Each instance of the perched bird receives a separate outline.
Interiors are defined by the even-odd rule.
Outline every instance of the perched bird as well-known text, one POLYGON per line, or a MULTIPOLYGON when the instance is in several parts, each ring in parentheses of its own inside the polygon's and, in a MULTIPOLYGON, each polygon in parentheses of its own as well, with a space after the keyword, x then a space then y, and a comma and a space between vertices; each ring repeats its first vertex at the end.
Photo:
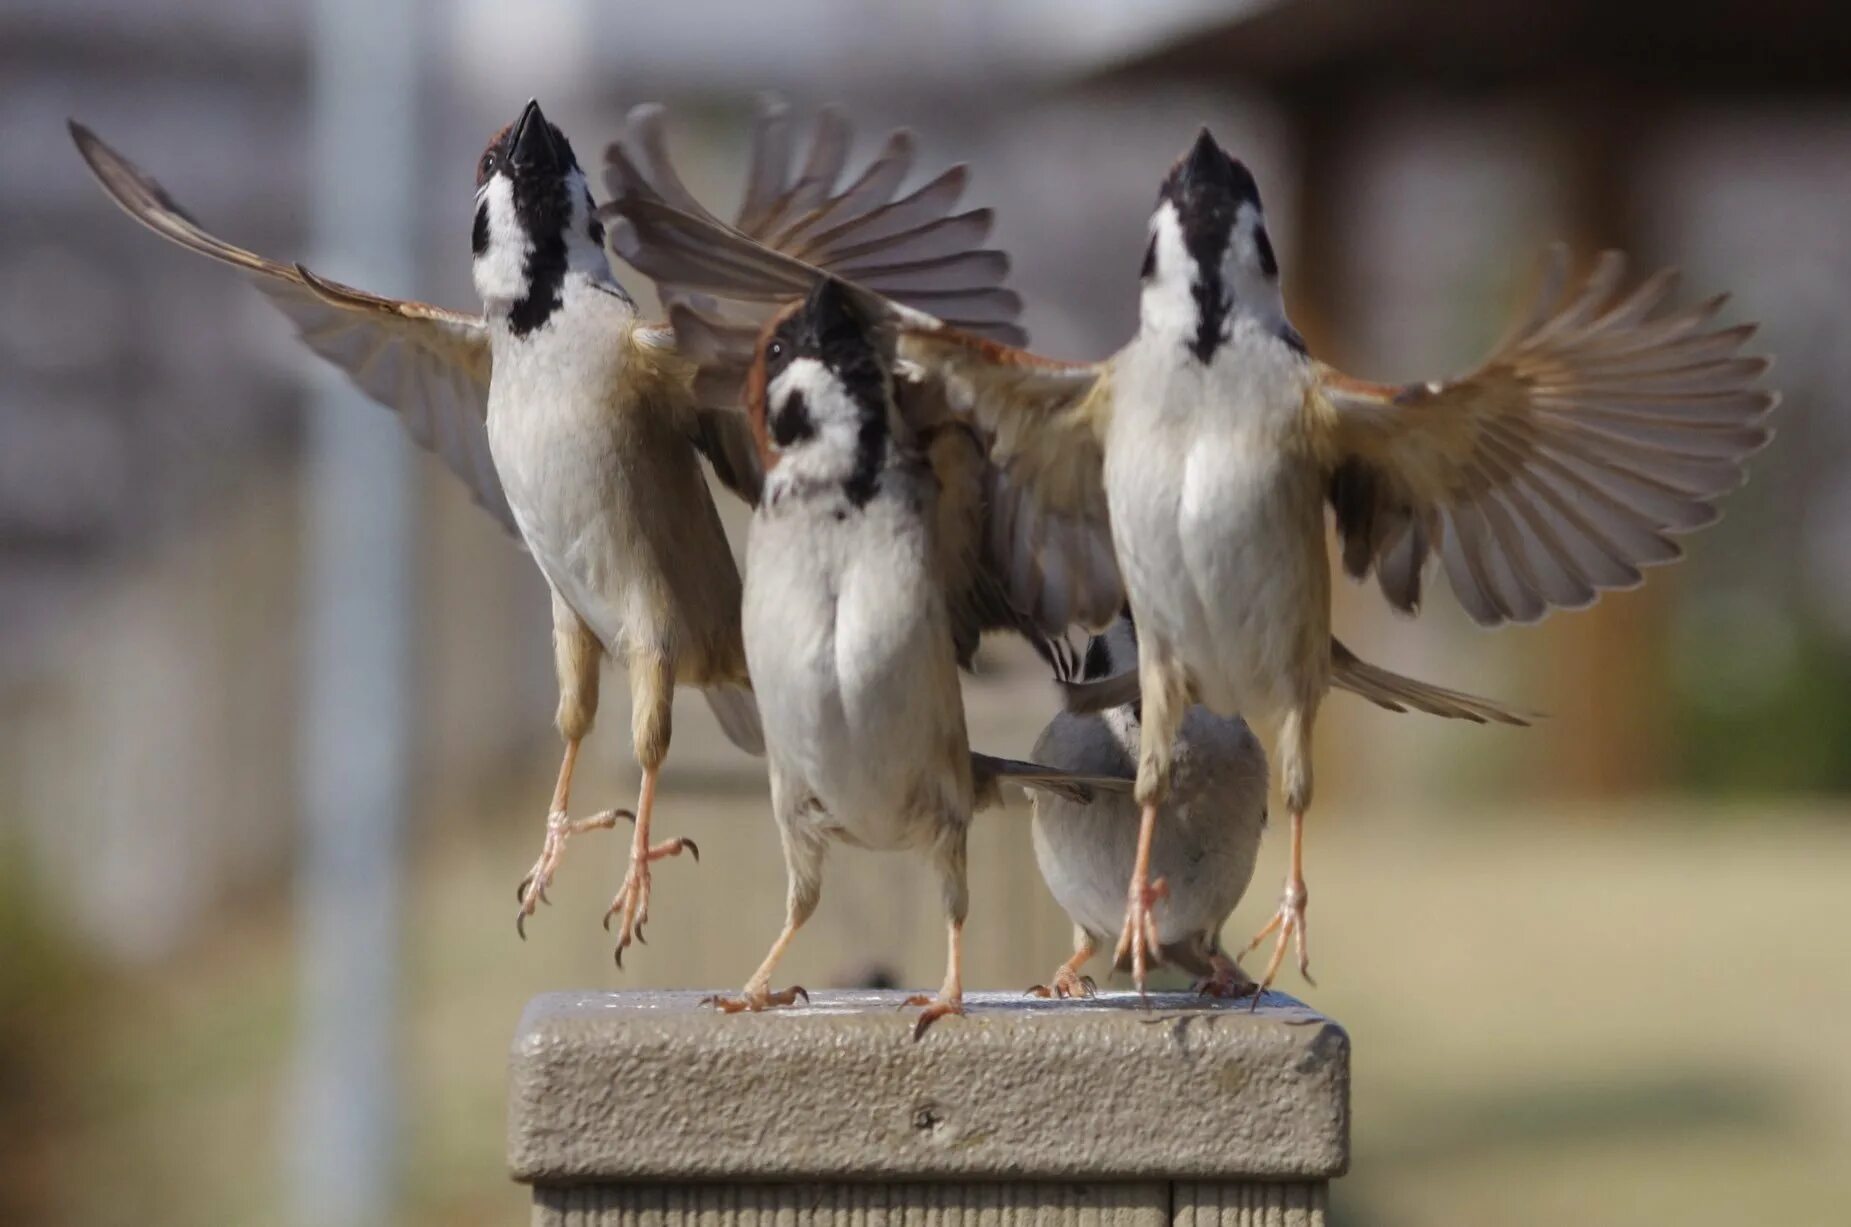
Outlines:
MULTIPOLYGON (((1073 686, 1072 705, 1086 710, 1142 697, 1138 778, 1140 837, 1118 946, 1140 983, 1157 938, 1151 844, 1170 781, 1175 735, 1191 702, 1269 730, 1291 827, 1290 867, 1279 908, 1249 949, 1276 938, 1261 984, 1271 983, 1290 944, 1308 973, 1302 824, 1312 796, 1311 734, 1320 701, 1333 686, 1380 703, 1482 719, 1516 719, 1497 706, 1406 681, 1361 662, 1332 638, 1323 505, 1333 507, 1347 573, 1376 580, 1396 610, 1418 610, 1425 566, 1436 555, 1465 611, 1483 625, 1536 621, 1552 608, 1583 606, 1681 554, 1673 537, 1714 521, 1716 500, 1742 482, 1744 460, 1766 443, 1775 394, 1755 386, 1770 360, 1737 354, 1755 326, 1712 326, 1725 295, 1679 310, 1662 310, 1676 276, 1663 271, 1622 295, 1623 258, 1611 252, 1565 297, 1566 256, 1555 251, 1537 308, 1474 372, 1457 379, 1394 386, 1356 380, 1313 358, 1283 310, 1278 266, 1252 174, 1203 132, 1162 183, 1141 270, 1140 328, 1127 345, 1102 363, 1064 364, 973 336, 917 310, 867 297, 897 334, 897 360, 930 374, 985 430, 1008 492, 992 518, 1011 551, 1008 592, 1018 607, 1053 606, 1102 627, 1127 600, 1140 632, 1137 675, 1073 686)), ((682 285, 744 296, 788 293, 809 274, 800 260, 678 216, 655 225, 658 272, 682 285)))
POLYGON ((769 982, 780 957, 819 899, 824 852, 832 839, 871 849, 925 851, 939 875, 948 927, 947 974, 936 998, 921 998, 915 1037, 942 1015, 962 1013, 961 940, 967 911, 966 842, 972 810, 998 800, 1001 780, 1053 790, 1081 804, 1108 787, 1130 792, 1130 776, 1076 775, 971 753, 958 680, 957 618, 946 595, 957 574, 947 569, 939 538, 941 501, 954 492, 960 469, 939 469, 907 400, 923 391, 895 373, 883 346, 841 282, 825 278, 801 304, 771 318, 748 382, 750 414, 765 468, 763 496, 751 522, 743 619, 745 647, 766 732, 773 810, 781 835, 789 882, 785 927, 739 996, 712 999, 723 1011, 757 1010, 794 1001, 801 989, 772 990, 769 982))
MULTIPOLYGON (((604 920, 619 920, 617 961, 648 920, 652 861, 696 848, 684 838, 650 843, 658 771, 668 751, 673 687, 700 687, 730 739, 753 754, 763 746, 740 630, 741 583, 698 459, 705 454, 721 481, 750 499, 757 495, 756 473, 736 466, 755 449, 742 414, 709 409, 672 327, 645 322, 605 258, 605 229, 570 144, 532 101, 515 121, 495 136, 477 163, 472 238, 474 280, 485 310, 479 316, 368 294, 234 247, 199 229, 158 184, 84 128, 70 125, 78 148, 105 189, 131 216, 184 247, 245 270, 296 326, 304 342, 401 417, 415 441, 437 453, 491 513, 526 544, 551 591, 563 756, 540 854, 517 894, 519 927, 543 897, 571 834, 628 819, 634 823, 629 868, 604 920), (643 773, 637 808, 572 820, 567 809, 578 750, 596 715, 601 667, 610 657, 630 674, 633 747, 643 773)), ((897 133, 867 170, 838 191, 849 142, 848 125, 832 110, 821 113, 808 159, 792 179, 790 122, 774 104, 758 115, 743 227, 773 247, 788 241, 792 222, 827 215, 831 234, 859 271, 904 301, 911 279, 933 285, 932 307, 949 302, 968 328, 1001 338, 1020 337, 1008 323, 1020 302, 998 286, 1007 262, 996 251, 959 261, 988 232, 988 212, 951 213, 957 190, 896 196, 914 158, 910 138, 897 133)), ((646 141, 659 140, 660 110, 639 107, 631 126, 646 141)), ((962 189, 961 169, 932 182, 962 189)), ((803 251, 828 265, 831 253, 803 251)))
MULTIPOLYGON (((1155 959, 1198 977, 1198 990, 1212 996, 1237 996, 1257 989, 1222 948, 1219 933, 1251 882, 1267 817, 1268 775, 1264 749, 1244 721, 1193 706, 1185 713, 1172 744, 1172 784, 1158 812, 1151 870, 1164 884, 1164 906, 1156 913, 1155 959)), ((1070 997, 1092 995, 1092 980, 1081 973, 1100 945, 1115 943, 1122 919, 1126 886, 1137 855, 1139 811, 1133 796, 1105 791, 1085 802, 1049 793, 1032 797, 1032 834, 1037 863, 1050 892, 1074 923, 1074 952, 1047 983, 1029 990, 1039 996, 1070 997)), ((1131 775, 1135 772, 1141 732, 1141 706, 1136 700, 1095 713, 1057 712, 1036 743, 1031 756, 1041 764, 1086 774, 1131 775)), ((1136 624, 1126 615, 1088 643, 1081 680, 1098 680, 1136 669, 1136 624)))

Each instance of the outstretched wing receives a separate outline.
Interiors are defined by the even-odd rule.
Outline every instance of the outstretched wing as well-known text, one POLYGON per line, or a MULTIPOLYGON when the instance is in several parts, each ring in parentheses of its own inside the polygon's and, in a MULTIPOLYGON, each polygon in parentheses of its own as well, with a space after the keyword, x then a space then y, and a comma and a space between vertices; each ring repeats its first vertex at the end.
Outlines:
POLYGON ((485 420, 491 361, 485 327, 480 319, 419 302, 384 298, 316 277, 304 269, 267 260, 203 231, 173 200, 163 187, 75 120, 69 127, 78 149, 103 188, 131 217, 185 248, 243 270, 294 324, 301 339, 311 350, 340 368, 370 397, 398 413, 409 434, 422 447, 436 453, 510 533, 517 531, 490 456, 485 420))
MULTIPOLYGON (((657 105, 638 106, 629 115, 623 135, 606 152, 606 182, 613 199, 602 208, 616 253, 655 282, 682 353, 696 360, 697 445, 712 458, 754 456, 746 424, 736 417, 759 331, 779 305, 805 294, 820 268, 907 305, 996 339, 1019 340, 1020 298, 1002 285, 1009 268, 1005 253, 982 247, 993 221, 989 209, 955 211, 968 179, 967 168, 955 165, 913 192, 900 191, 916 160, 913 136, 905 131, 892 133, 872 163, 843 182, 852 132, 840 113, 827 107, 817 115, 807 154, 795 164, 791 118, 783 104, 768 99, 755 118, 745 196, 733 224, 721 221, 685 187, 667 151, 665 112, 657 105)), ((742 471, 726 483, 747 498, 756 498, 759 476, 742 471)))
POLYGON ((1395 387, 1355 380, 1327 368, 1309 411, 1330 463, 1330 489, 1348 573, 1362 579, 1373 569, 1389 602, 1405 612, 1419 607, 1423 564, 1436 551, 1462 607, 1481 625, 1537 621, 1552 607, 1585 607, 1603 590, 1636 585, 1643 567, 1674 561, 1682 552, 1671 538, 1717 519, 1716 501, 1744 480, 1743 463, 1771 437, 1764 420, 1779 398, 1754 384, 1771 364, 1766 357, 1737 355, 1755 325, 1715 328, 1711 323, 1726 295, 1677 311, 1660 311, 1677 278, 1662 271, 1628 294, 1617 295, 1625 261, 1607 252, 1576 291, 1564 298, 1566 255, 1557 248, 1535 310, 1476 372, 1457 380, 1395 387))
POLYGON ((897 350, 902 366, 940 388, 952 412, 976 424, 990 455, 988 549, 1011 603, 1047 633, 1057 634, 1073 623, 1096 631, 1114 621, 1125 602, 1124 588, 1113 550, 1103 479, 1103 445, 1111 407, 1110 371, 1105 365, 1060 363, 930 322, 922 324, 896 317, 897 350))
POLYGON ((996 540, 995 517, 999 502, 1007 506, 1007 491, 989 454, 988 439, 973 423, 951 412, 939 384, 902 375, 895 380, 896 400, 939 484, 935 535, 939 567, 958 660, 963 667, 970 668, 983 633, 995 630, 1012 631, 1025 639, 1060 678, 1078 671, 1078 657, 1062 633, 1066 621, 1053 622, 1010 597, 1009 562, 996 540))
MULTIPOLYGON (((766 100, 755 120, 745 197, 731 229, 762 248, 831 274, 979 335, 1018 343, 1024 335, 1013 322, 1021 311, 1020 297, 1003 286, 1010 266, 1005 252, 982 247, 994 220, 988 208, 953 212, 969 178, 966 166, 953 166, 910 194, 898 194, 915 158, 914 138, 906 131, 891 133, 879 155, 859 174, 840 186, 852 134, 846 121, 833 107, 819 111, 807 158, 793 171, 790 115, 781 102, 766 100)), ((664 109, 646 104, 631 110, 623 136, 606 151, 606 183, 612 199, 600 212, 619 221, 610 240, 618 254, 654 281, 665 306, 707 294, 729 299, 729 319, 756 329, 778 304, 806 292, 812 276, 779 285, 738 279, 734 253, 710 250, 699 242, 661 241, 682 214, 723 226, 684 186, 667 153, 664 109)))

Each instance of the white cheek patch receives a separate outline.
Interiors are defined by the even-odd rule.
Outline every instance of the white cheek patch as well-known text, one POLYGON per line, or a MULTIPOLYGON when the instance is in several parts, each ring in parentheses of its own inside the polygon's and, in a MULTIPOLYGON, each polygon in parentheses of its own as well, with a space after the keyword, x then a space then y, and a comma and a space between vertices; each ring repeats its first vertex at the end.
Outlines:
POLYGON ((1191 291, 1197 275, 1195 264, 1185 245, 1180 218, 1173 203, 1165 200, 1151 219, 1151 232, 1155 243, 1153 272, 1142 288, 1141 321, 1145 327, 1166 332, 1186 332, 1194 330, 1198 310, 1191 291))
POLYGON ((602 280, 610 278, 609 265, 602 244, 603 227, 597 226, 597 238, 593 236, 595 210, 585 177, 579 170, 568 172, 565 182, 569 212, 566 236, 568 268, 602 280))
POLYGON ((808 357, 796 358, 770 382, 767 389, 768 431, 780 459, 777 470, 784 478, 829 483, 844 481, 855 472, 860 434, 861 410, 838 378, 818 360, 808 357), (784 444, 778 442, 780 413, 791 412, 793 399, 801 398, 807 429, 784 444))
POLYGON ((507 301, 521 298, 526 290, 525 264, 533 246, 519 221, 514 207, 512 183, 504 175, 498 174, 491 178, 477 194, 476 209, 486 211, 487 246, 474 258, 473 275, 479 296, 486 301, 507 301))
POLYGON ((1236 304, 1269 323, 1284 320, 1282 299, 1278 278, 1265 272, 1258 236, 1264 228, 1264 216, 1257 207, 1248 202, 1239 207, 1227 251, 1223 255, 1222 277, 1236 304))
POLYGON ((846 431, 851 445, 858 428, 860 410, 837 377, 816 358, 801 357, 792 361, 768 386, 768 402, 773 415, 795 395, 801 395, 812 432, 818 441, 826 440, 840 431, 846 431))

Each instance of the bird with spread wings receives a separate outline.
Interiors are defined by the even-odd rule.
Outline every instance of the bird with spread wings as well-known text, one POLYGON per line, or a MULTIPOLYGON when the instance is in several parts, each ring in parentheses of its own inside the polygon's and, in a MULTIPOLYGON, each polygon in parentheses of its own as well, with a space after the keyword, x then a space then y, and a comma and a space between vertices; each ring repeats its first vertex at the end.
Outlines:
MULTIPOLYGON (((1093 711, 1143 695, 1139 788, 1143 832, 1118 951, 1142 986, 1163 887, 1149 880, 1149 846, 1176 725, 1190 701, 1272 724, 1291 823, 1290 869, 1280 910, 1247 949, 1276 937, 1263 983, 1271 982, 1292 939, 1306 976, 1302 824, 1310 796, 1310 731, 1318 699, 1333 686, 1386 706, 1519 723, 1520 715, 1496 705, 1404 680, 1359 660, 1331 635, 1322 505, 1334 513, 1344 570, 1359 581, 1372 575, 1393 609, 1415 614, 1435 558, 1464 610, 1482 626, 1529 622, 1641 582, 1643 569, 1679 558, 1677 537, 1713 522, 1718 500, 1742 482, 1744 461, 1767 442, 1776 393, 1754 386, 1770 360, 1739 353, 1755 326, 1715 324, 1726 295, 1669 307, 1677 275, 1666 270, 1624 289, 1624 260, 1610 252, 1572 282, 1564 250, 1552 250, 1534 307, 1481 364, 1460 378, 1396 385, 1359 380, 1311 357, 1279 306, 1276 264, 1250 174, 1205 132, 1164 181, 1142 277, 1143 322, 1134 341, 1099 363, 1058 362, 971 332, 865 286, 867 306, 888 322, 902 368, 943 388, 956 413, 980 429, 997 470, 992 540, 1012 604, 1101 627, 1127 605, 1141 629, 1138 671, 1070 688, 1070 707, 1093 711), (1162 508, 1160 529, 1145 533, 1148 507, 1162 508)), ((678 295, 767 300, 798 294, 817 274, 799 251, 777 251, 667 198, 632 190, 613 200, 631 259, 678 295)))
MULTIPOLYGON (((365 394, 396 413, 415 443, 437 455, 502 527, 528 545, 552 589, 559 728, 566 744, 541 856, 518 891, 521 926, 543 894, 571 833, 629 818, 635 823, 631 870, 611 911, 622 919, 617 959, 648 918, 647 863, 693 845, 682 839, 651 846, 647 835, 658 766, 667 753, 669 703, 676 684, 700 687, 732 741, 762 753, 762 737, 740 643, 738 574, 693 457, 704 456, 723 485, 755 502, 762 476, 748 425, 720 390, 736 373, 705 350, 718 326, 751 328, 775 303, 663 297, 686 327, 642 321, 598 254, 605 234, 566 141, 531 102, 519 121, 496 136, 479 162, 475 245, 478 268, 495 258, 499 179, 515 178, 513 227, 530 220, 518 210, 540 189, 563 233, 515 232, 512 266, 530 300, 542 245, 553 240, 599 265, 577 300, 555 285, 554 313, 541 324, 376 295, 234 246, 201 228, 155 180, 80 124, 70 126, 80 152, 104 189, 131 217, 182 247, 241 270, 293 324, 305 346, 346 373, 365 394), (597 712, 599 674, 607 657, 630 665, 636 749, 644 774, 638 809, 569 820, 566 810, 578 749, 597 712), (615 463, 589 475, 579 506, 602 508, 571 532, 574 553, 536 529, 547 508, 512 502, 507 460, 533 460, 555 487, 572 464, 608 454, 615 463), (550 440, 520 430, 561 397, 590 404, 589 416, 550 440), (510 359, 501 390, 507 449, 492 446, 498 353, 510 359), (609 387, 578 388, 558 382, 558 371, 596 369, 609 387), (590 559, 579 546, 588 538, 615 544, 590 559)), ((988 209, 958 209, 969 175, 956 165, 913 190, 902 190, 919 157, 911 134, 895 131, 860 172, 845 178, 853 132, 834 108, 819 112, 800 163, 794 160, 800 135, 783 105, 768 100, 753 123, 746 190, 732 232, 843 274, 985 337, 1020 343, 1019 298, 1003 286, 1008 258, 983 246, 992 222, 988 209)), ((680 204, 700 211, 666 160, 663 109, 646 105, 631 111, 622 148, 676 189, 680 204)), ((972 573, 962 599, 966 660, 979 626, 1018 623, 973 549, 959 548, 972 573)), ((630 163, 614 154, 609 175, 620 183, 630 163)), ((1058 650, 1046 636, 1033 637, 1045 652, 1058 650)))

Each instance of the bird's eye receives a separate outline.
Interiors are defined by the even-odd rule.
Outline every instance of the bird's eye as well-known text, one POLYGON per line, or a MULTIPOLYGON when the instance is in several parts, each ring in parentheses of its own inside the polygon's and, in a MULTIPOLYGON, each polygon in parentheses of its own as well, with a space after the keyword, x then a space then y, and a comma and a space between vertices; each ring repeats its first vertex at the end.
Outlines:
POLYGON ((492 150, 484 153, 479 165, 479 178, 485 180, 494 173, 497 163, 496 154, 492 150))
POLYGON ((774 362, 782 358, 785 352, 785 346, 782 341, 774 339, 768 343, 766 350, 767 361, 774 362))

